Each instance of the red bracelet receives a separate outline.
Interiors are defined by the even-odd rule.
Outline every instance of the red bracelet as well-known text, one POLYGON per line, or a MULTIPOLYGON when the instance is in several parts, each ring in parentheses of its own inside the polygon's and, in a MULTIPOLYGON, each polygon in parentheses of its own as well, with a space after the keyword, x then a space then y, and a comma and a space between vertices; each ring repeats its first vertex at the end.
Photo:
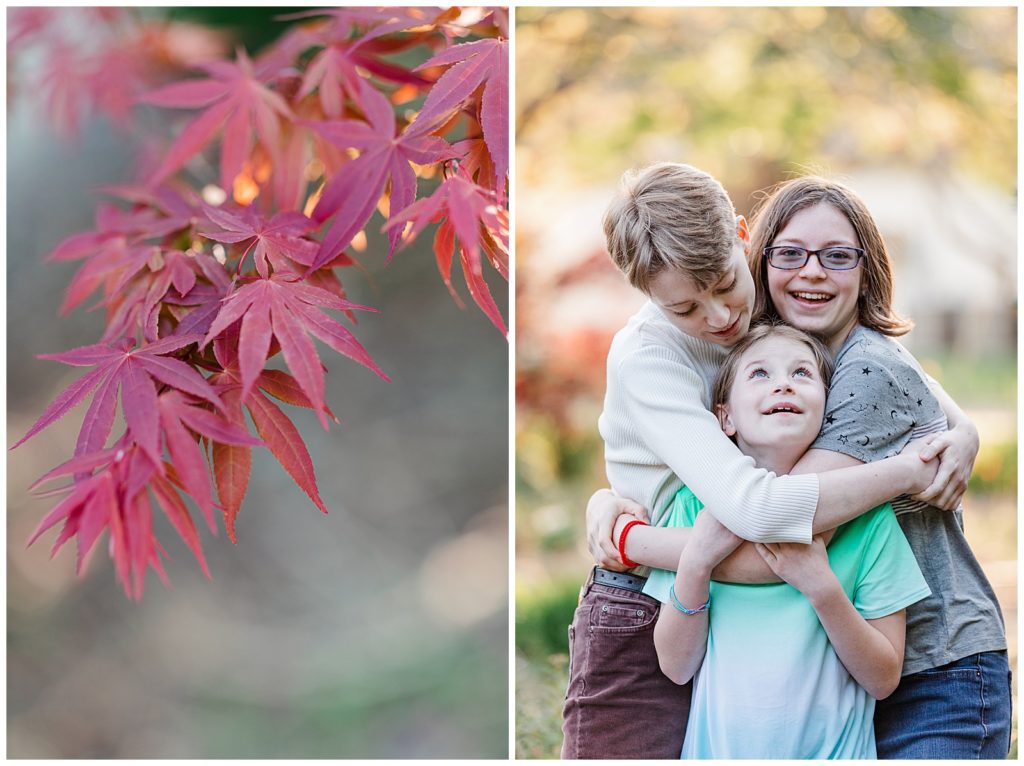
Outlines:
POLYGON ((618 549, 622 563, 629 568, 633 568, 639 566, 639 564, 629 559, 625 552, 625 546, 627 534, 634 525, 649 525, 645 522, 637 519, 626 524, 620 535, 618 543, 618 549))

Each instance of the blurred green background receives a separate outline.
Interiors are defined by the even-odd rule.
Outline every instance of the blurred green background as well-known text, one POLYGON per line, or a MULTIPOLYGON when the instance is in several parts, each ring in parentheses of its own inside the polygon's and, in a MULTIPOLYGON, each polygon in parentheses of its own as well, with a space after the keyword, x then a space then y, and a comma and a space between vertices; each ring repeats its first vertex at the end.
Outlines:
POLYGON ((965 503, 966 532, 1002 603, 1014 668, 1017 656, 1016 208, 1017 198, 1017 13, 1015 8, 791 8, 520 8, 517 13, 516 110, 517 124, 516 573, 516 752, 519 757, 557 758, 567 665, 567 626, 590 565, 583 533, 584 506, 593 490, 606 485, 597 422, 604 390, 604 360, 612 336, 642 302, 615 269, 605 252, 599 220, 623 170, 659 160, 686 161, 720 178, 740 212, 749 215, 760 190, 807 170, 838 176, 863 195, 878 220, 895 258, 897 308, 918 323, 904 342, 978 424, 983 444, 965 503))
MULTIPOLYGON (((328 349, 327 400, 342 422, 326 434, 309 411, 288 407, 311 452, 328 515, 323 517, 265 450, 255 450, 252 480, 238 523, 238 545, 201 533, 213 580, 208 582, 160 513, 157 535, 169 551, 170 591, 151 575, 141 605, 125 599, 101 542, 82 580, 75 579, 73 545, 49 561, 52 532, 26 550, 28 536, 55 501, 29 496, 30 482, 72 454, 83 406, 7 456, 7 756, 14 758, 505 758, 508 743, 508 345, 478 310, 457 308, 438 274, 427 236, 384 268, 386 245, 375 216, 368 231, 369 245, 358 257, 368 270, 341 273, 352 300, 381 309, 361 319, 355 334, 393 380, 390 384, 328 349)), ((8 111, 7 304, 8 445, 14 443, 78 371, 34 356, 95 342, 104 328, 102 315, 79 310, 61 321, 56 310, 77 263, 46 264, 42 257, 66 235, 92 227, 97 186, 128 181, 137 144, 102 117, 88 121, 76 143, 57 138, 33 91, 22 80, 8 111)), ((175 9, 174 17, 220 31, 225 45, 265 43, 285 28, 274 9, 175 9)), ((490 286, 507 317, 507 286, 498 278, 490 286)), ((160 127, 153 112, 142 123, 160 127)))

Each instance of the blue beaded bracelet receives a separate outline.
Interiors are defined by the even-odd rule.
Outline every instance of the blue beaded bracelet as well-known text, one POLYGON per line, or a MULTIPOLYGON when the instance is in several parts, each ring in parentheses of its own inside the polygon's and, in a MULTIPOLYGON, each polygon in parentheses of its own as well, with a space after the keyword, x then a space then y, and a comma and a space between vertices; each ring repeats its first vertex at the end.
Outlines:
POLYGON ((694 615, 703 612, 708 611, 710 607, 710 594, 706 603, 695 609, 690 609, 684 606, 678 599, 674 591, 674 584, 670 586, 669 594, 672 604, 677 610, 687 615, 694 615))

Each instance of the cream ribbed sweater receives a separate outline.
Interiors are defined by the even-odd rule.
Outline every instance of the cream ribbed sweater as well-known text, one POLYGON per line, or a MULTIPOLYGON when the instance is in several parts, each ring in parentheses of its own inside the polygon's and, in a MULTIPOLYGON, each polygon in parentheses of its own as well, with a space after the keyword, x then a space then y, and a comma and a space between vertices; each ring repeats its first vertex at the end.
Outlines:
POLYGON ((615 336, 608 356, 606 397, 598 428, 605 443, 606 471, 612 487, 619 495, 635 500, 650 510, 653 523, 657 525, 676 492, 685 484, 726 527, 747 540, 766 542, 811 542, 811 526, 818 499, 818 475, 779 476, 755 466, 722 431, 717 420, 709 411, 711 388, 727 349, 689 336, 674 328, 653 303, 647 302, 615 336))

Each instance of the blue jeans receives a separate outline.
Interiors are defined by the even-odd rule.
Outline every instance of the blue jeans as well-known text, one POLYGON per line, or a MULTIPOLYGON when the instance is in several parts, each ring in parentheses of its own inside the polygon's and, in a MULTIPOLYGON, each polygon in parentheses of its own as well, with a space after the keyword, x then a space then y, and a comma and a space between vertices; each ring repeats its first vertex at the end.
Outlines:
POLYGON ((1005 759, 1009 751, 1011 722, 1010 672, 1006 651, 992 651, 972 655, 948 664, 904 677, 893 695, 877 703, 874 719, 878 758, 883 759, 1005 759))

